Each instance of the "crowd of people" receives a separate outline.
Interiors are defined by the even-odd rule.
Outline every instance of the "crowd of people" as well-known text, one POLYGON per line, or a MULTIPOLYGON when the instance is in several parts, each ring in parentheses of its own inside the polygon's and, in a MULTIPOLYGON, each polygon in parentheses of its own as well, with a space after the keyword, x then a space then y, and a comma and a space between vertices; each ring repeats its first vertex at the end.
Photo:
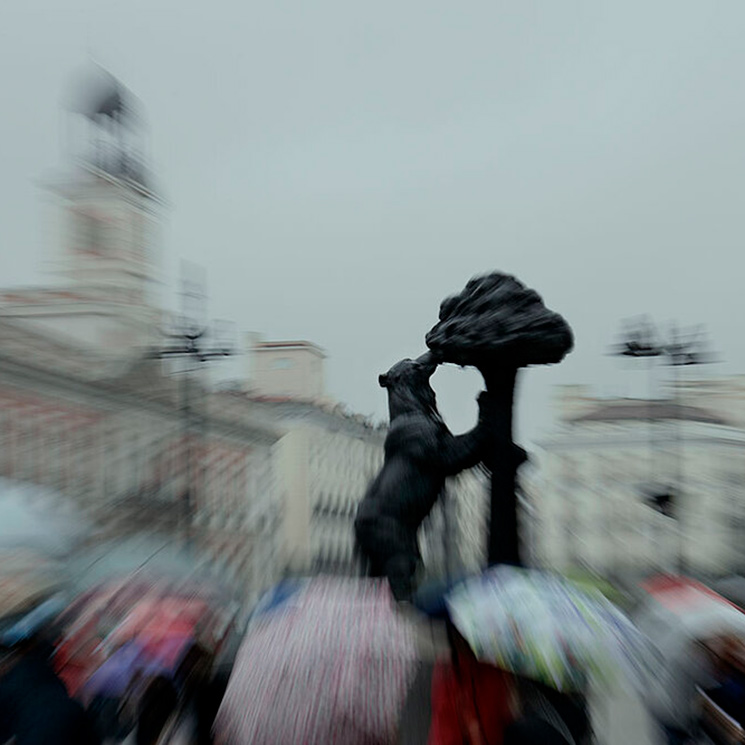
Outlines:
POLYGON ((18 745, 98 745, 103 741, 96 731, 93 717, 80 704, 71 697, 53 667, 52 660, 54 649, 44 638, 36 638, 13 648, 2 648, 0 666, 0 742, 13 741, 18 745))
POLYGON ((730 718, 734 722, 741 723, 745 722, 745 642, 741 637, 730 634, 719 634, 713 637, 699 641, 697 657, 702 660, 703 664, 698 665, 697 700, 693 708, 693 727, 687 732, 670 737, 670 742, 685 742, 701 730, 712 740, 719 741, 723 739, 722 716, 730 718))
POLYGON ((98 693, 85 701, 71 695, 55 668, 55 647, 42 633, 20 644, 2 648, 0 664, 0 743, 12 742, 16 745, 101 745, 126 741, 138 745, 156 745, 173 719, 193 721, 192 738, 195 745, 209 745, 212 741, 212 725, 227 683, 225 670, 215 669, 203 651, 194 646, 183 656, 173 676, 158 675, 148 678, 141 675, 134 675, 119 696, 98 693))
MULTIPOLYGON (((317 577, 284 585, 255 610, 245 635, 221 631, 223 623, 209 621, 208 602, 180 585, 119 581, 86 594, 40 623, 13 622, 23 633, 0 632, 0 745, 157 745, 176 741, 204 745, 289 745, 301 741, 320 745, 344 731, 341 742, 367 742, 383 745, 582 745, 593 740, 588 695, 602 669, 589 673, 590 657, 580 657, 602 645, 597 629, 588 636, 574 633, 585 621, 596 626, 628 625, 623 644, 643 633, 613 607, 556 574, 503 566, 455 583, 423 586, 408 605, 396 602, 385 579, 317 577), (425 655, 415 641, 424 627, 442 632, 441 646, 425 655), (314 731, 304 739, 299 733, 310 711, 314 731)), ((656 622, 664 658, 664 675, 649 688, 643 700, 668 745, 699 742, 732 743, 732 733, 745 719, 745 616, 738 607, 695 583, 669 586, 702 604, 686 606, 659 594, 649 617, 656 622), (694 617, 700 628, 682 623, 676 633, 674 619, 694 617)))

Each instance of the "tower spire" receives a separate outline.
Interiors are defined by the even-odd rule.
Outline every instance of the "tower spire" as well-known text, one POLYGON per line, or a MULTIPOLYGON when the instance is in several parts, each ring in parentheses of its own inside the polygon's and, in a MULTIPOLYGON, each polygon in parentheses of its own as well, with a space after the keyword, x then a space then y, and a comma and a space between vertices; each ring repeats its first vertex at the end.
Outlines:
POLYGON ((91 59, 84 74, 77 81, 68 107, 71 116, 85 124, 86 128, 83 140, 75 154, 86 167, 95 169, 112 177, 143 186, 147 186, 148 174, 143 154, 145 134, 143 123, 142 108, 135 96, 113 75, 96 60, 91 59))

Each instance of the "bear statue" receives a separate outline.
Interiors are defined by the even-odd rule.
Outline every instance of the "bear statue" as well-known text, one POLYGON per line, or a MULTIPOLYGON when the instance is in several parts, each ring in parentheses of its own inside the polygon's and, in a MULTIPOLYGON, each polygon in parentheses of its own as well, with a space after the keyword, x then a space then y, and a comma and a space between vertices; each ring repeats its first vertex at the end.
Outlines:
POLYGON ((437 408, 435 394, 428 381, 437 368, 437 362, 430 352, 415 360, 404 359, 379 378, 380 385, 387 389, 390 424, 384 447, 384 463, 380 472, 370 485, 358 508, 355 524, 357 550, 367 567, 369 576, 387 578, 394 596, 398 601, 409 601, 415 590, 415 576, 420 560, 417 537, 418 529, 433 508, 444 487, 446 479, 476 465, 482 460, 484 447, 489 440, 487 434, 490 395, 483 391, 479 396, 479 422, 474 429, 457 437, 449 431, 437 408))

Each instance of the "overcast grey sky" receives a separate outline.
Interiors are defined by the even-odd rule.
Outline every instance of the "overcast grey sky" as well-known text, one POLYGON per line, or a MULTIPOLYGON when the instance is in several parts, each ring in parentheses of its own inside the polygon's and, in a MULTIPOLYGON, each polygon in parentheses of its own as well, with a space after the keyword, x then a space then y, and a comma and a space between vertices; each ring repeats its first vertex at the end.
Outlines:
MULTIPOLYGON (((376 375, 401 357, 419 354, 443 296, 460 289, 471 275, 495 268, 517 274, 569 320, 576 333, 576 350, 561 366, 526 372, 519 407, 520 434, 530 439, 549 423, 549 388, 556 383, 589 382, 608 392, 633 392, 644 375, 604 355, 622 317, 649 312, 661 321, 704 322, 726 362, 706 374, 745 371, 743 341, 743 181, 745 177, 745 102, 743 98, 745 3, 733 2, 520 0, 456 3, 436 0, 363 3, 341 0, 185 3, 181 0, 4 0, 0 14, 0 140, 3 150, 0 191, 3 285, 36 283, 44 242, 53 239, 43 228, 38 180, 62 163, 59 100, 90 54, 132 89, 147 107, 156 167, 171 208, 165 237, 166 271, 173 278, 183 257, 208 267, 211 314, 275 338, 308 338, 327 348, 329 391, 361 412, 385 415, 385 400, 376 375)), ((434 378, 447 416, 460 429, 474 418, 478 375, 454 371, 434 378)))

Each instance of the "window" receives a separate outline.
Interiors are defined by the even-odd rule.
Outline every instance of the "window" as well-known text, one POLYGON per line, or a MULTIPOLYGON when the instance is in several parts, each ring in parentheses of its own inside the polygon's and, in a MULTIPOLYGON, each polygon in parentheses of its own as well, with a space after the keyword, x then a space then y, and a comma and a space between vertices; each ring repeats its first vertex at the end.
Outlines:
POLYGON ((136 214, 133 216, 131 239, 132 239, 132 255, 138 259, 144 259, 146 250, 146 230, 145 219, 142 215, 136 214))
POLYGON ((90 215, 82 214, 78 217, 79 223, 79 243, 78 247, 81 251, 97 253, 101 252, 104 246, 104 234, 102 221, 90 215))
POLYGON ((289 369, 293 367, 293 361, 288 358, 281 358, 273 361, 273 369, 289 369))

